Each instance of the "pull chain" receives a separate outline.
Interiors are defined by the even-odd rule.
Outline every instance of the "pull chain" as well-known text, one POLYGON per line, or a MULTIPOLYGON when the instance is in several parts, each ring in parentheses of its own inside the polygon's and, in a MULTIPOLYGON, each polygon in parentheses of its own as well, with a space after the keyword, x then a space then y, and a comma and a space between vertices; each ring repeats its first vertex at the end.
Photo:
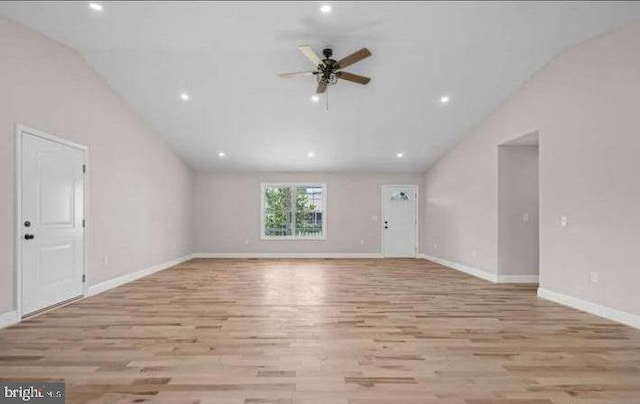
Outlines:
POLYGON ((328 112, 329 108, 329 91, 327 87, 326 96, 326 109, 328 112))

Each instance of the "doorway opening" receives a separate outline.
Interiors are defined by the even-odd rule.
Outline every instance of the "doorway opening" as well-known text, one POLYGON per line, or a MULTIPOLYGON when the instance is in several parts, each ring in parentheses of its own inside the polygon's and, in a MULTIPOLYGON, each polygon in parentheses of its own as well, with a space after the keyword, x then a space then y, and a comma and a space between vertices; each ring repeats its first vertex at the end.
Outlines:
POLYGON ((538 283, 539 271, 539 133, 535 131, 502 144, 498 148, 498 282, 531 283, 538 283))

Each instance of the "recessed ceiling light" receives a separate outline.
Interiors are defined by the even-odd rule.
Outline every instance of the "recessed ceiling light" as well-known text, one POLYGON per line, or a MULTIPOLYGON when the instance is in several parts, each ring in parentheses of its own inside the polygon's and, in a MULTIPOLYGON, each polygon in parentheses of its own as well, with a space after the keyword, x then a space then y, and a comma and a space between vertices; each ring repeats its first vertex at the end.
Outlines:
POLYGON ((224 152, 220 152, 219 151, 218 156, 221 158, 225 157, 226 154, 224 152))
POLYGON ((397 153, 396 152, 396 156, 397 158, 401 158, 405 155, 401 152, 397 153))
POLYGON ((90 2, 89 5, 90 8, 95 11, 103 11, 103 6, 99 3, 94 2, 90 2))
POLYGON ((318 95, 314 95, 311 97, 311 101, 313 102, 317 102, 315 103, 319 102, 320 98, 318 95))
POLYGON ((445 96, 440 97, 440 102, 441 104, 445 104, 449 103, 450 99, 451 98, 447 95, 443 95, 445 96))
POLYGON ((190 95, 188 93, 184 92, 180 94, 180 96, 181 100, 185 101, 189 101, 190 99, 190 95))
POLYGON ((313 158, 315 156, 314 152, 308 152, 307 154, 308 158, 313 158))
POLYGON ((332 9, 331 5, 327 4, 325 4, 320 7, 320 11, 323 13, 330 13, 332 9))

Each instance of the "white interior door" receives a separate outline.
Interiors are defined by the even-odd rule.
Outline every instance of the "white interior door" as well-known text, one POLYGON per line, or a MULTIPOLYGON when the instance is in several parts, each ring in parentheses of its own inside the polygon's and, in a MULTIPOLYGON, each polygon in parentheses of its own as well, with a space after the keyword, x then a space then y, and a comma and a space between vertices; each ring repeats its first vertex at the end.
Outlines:
POLYGON ((22 131, 21 181, 21 231, 19 243, 21 243, 21 284, 22 314, 26 315, 63 301, 83 295, 84 255, 84 151, 73 147, 40 137, 22 131))
POLYGON ((382 187, 383 207, 383 255, 386 257, 416 257, 417 230, 417 185, 386 185, 382 187))

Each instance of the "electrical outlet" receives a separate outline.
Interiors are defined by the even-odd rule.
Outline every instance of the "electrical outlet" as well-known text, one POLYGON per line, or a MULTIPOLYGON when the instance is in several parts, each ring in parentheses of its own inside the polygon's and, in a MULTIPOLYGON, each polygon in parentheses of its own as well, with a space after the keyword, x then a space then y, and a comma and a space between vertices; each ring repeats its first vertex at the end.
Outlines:
POLYGON ((437 243, 434 243, 434 250, 438 250, 439 246, 437 243))
POLYGON ((562 227, 567 227, 568 225, 568 217, 566 216, 562 216, 560 219, 560 223, 562 227))
POLYGON ((590 277, 591 283, 598 283, 598 272, 593 271, 593 272, 590 273, 590 277))
POLYGON ((475 259, 477 256, 476 250, 472 250, 471 255, 473 256, 471 257, 475 259))

